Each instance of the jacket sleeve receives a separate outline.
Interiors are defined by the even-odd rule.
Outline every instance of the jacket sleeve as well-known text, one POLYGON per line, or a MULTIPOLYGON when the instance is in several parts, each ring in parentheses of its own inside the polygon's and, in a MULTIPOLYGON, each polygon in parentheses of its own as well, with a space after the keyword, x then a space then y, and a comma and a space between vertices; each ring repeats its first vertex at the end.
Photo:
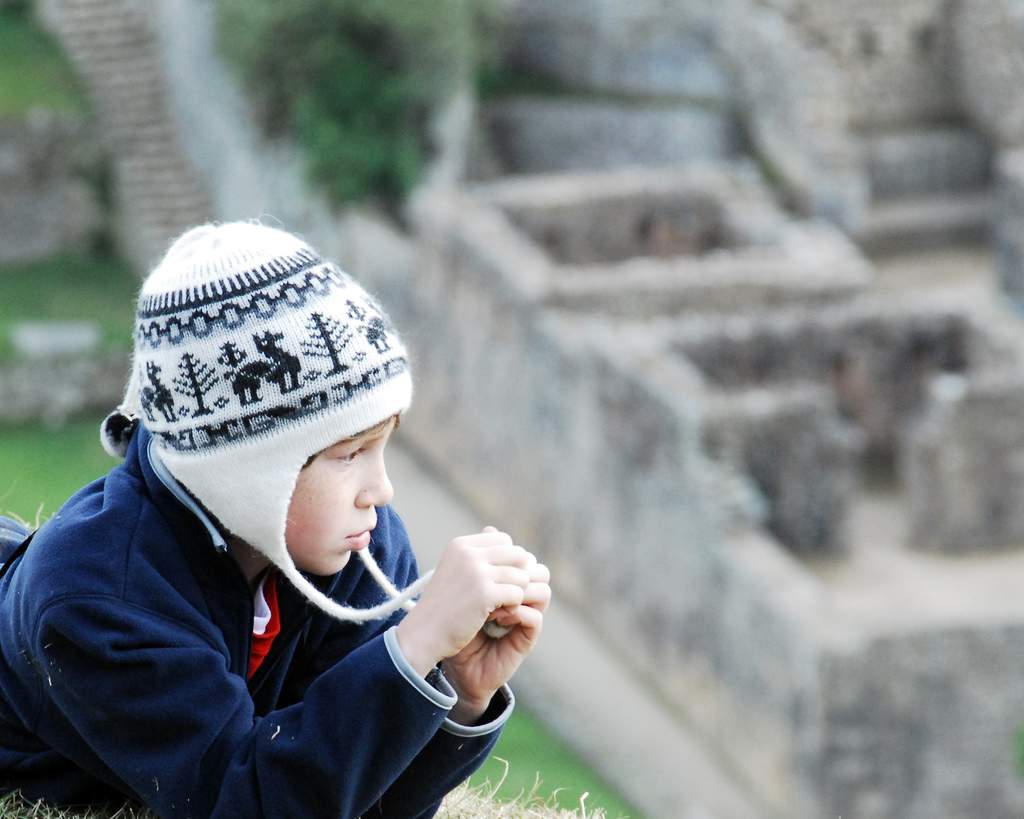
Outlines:
MULTIPOLYGON (((432 697, 410 683, 397 668, 381 634, 350 652, 313 680, 301 701, 257 719, 243 679, 229 672, 225 652, 208 636, 110 596, 79 597, 53 601, 43 612, 31 644, 41 688, 36 733, 53 748, 93 775, 137 796, 163 817, 232 817, 359 816, 367 812, 418 758, 438 733, 455 698, 432 697)), ((417 815, 393 812, 387 816, 417 815)))
MULTIPOLYGON (((515 700, 509 686, 504 686, 495 696, 485 715, 473 726, 461 726, 446 717, 423 748, 375 803, 366 816, 382 819, 425 819, 435 814, 444 796, 479 768, 487 758, 512 712, 515 700)), ((390 506, 380 509, 377 535, 380 546, 373 550, 380 567, 398 588, 404 588, 420 576, 403 522, 390 506)), ((438 669, 425 679, 416 674, 402 654, 394 633, 394 627, 404 615, 400 611, 386 621, 368 626, 374 635, 382 634, 393 665, 410 686, 428 695, 435 690, 455 697, 454 691, 438 669)), ((351 627, 318 615, 318 623, 310 637, 316 648, 311 662, 312 672, 307 678, 314 680, 349 650, 352 638, 351 627)), ((370 605, 377 600, 367 599, 360 604, 370 605)))

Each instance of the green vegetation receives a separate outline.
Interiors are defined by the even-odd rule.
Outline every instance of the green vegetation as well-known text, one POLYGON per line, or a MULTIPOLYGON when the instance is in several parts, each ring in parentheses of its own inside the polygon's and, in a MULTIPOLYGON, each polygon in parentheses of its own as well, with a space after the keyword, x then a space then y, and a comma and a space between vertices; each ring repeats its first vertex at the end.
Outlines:
POLYGON ((12 325, 23 320, 83 320, 96 322, 101 329, 104 346, 110 349, 131 349, 134 304, 139 282, 131 270, 123 261, 108 255, 98 254, 90 255, 66 253, 45 259, 0 267, 0 361, 11 356, 9 333, 12 325))
POLYGON ((101 447, 99 440, 99 417, 75 422, 54 430, 37 425, 0 426, 0 514, 13 514, 33 524, 40 510, 43 519, 52 515, 75 491, 110 469, 116 463, 101 447))
POLYGON ((470 780, 471 785, 485 782, 500 783, 494 797, 500 801, 512 801, 529 794, 538 795, 557 807, 572 810, 584 807, 587 816, 596 808, 603 809, 608 817, 639 816, 638 812, 629 806, 588 767, 571 752, 560 739, 520 705, 507 725, 490 758, 470 780))
POLYGON ((371 198, 394 207, 416 182, 432 149, 428 132, 430 111, 452 90, 460 74, 478 62, 489 0, 321 0, 216 0, 222 50, 238 68, 269 134, 292 133, 306 152, 310 181, 324 189, 335 205, 371 198))
POLYGON ((70 66, 59 47, 32 19, 24 7, 0 10, 0 116, 19 116, 36 107, 81 114, 87 110, 87 102, 70 66))

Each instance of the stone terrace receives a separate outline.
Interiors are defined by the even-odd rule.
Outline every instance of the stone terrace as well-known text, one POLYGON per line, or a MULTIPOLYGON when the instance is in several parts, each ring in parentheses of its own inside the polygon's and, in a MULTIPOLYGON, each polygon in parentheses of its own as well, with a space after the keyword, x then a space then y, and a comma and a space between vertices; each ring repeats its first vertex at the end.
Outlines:
MULTIPOLYGON (((996 410, 949 403, 991 393, 992 380, 1020 399, 1021 331, 988 332, 989 320, 963 301, 873 288, 869 268, 852 246, 825 229, 819 242, 786 243, 785 236, 819 229, 783 218, 736 169, 707 169, 658 185, 675 170, 637 177, 631 196, 623 175, 521 179, 460 193, 426 193, 412 209, 427 261, 420 273, 422 324, 432 328, 428 346, 420 345, 418 409, 408 431, 424 449, 452 464, 451 474, 478 508, 498 510, 516 496, 526 529, 596 625, 735 765, 770 814, 791 817, 1018 816, 1024 808, 1024 786, 1012 768, 1015 721, 1024 704, 1017 678, 1024 670, 1024 600, 1007 586, 1024 566, 1020 551, 939 556, 928 526, 875 528, 870 543, 848 539, 901 498, 892 492, 863 494, 862 463, 882 464, 890 486, 912 500, 909 521, 925 519, 946 501, 961 520, 985 523, 987 513, 952 503, 963 458, 935 443, 945 436, 968 447, 996 410), (604 275, 601 293, 577 300, 565 285, 604 275), (534 430, 534 440, 509 457, 508 429, 534 430), (469 427, 482 445, 472 453, 459 446, 460 430, 469 427), (636 269, 650 269, 651 290, 638 297, 636 269), (944 464, 939 500, 930 497, 936 460, 944 464), (759 284, 728 289, 747 275, 759 284)), ((984 451, 992 466, 1016 462, 1021 444, 1003 426, 984 451)), ((1012 525, 1001 519, 974 539, 1008 546, 1012 525)), ((1024 487, 1010 468, 1007 497, 1024 487)))

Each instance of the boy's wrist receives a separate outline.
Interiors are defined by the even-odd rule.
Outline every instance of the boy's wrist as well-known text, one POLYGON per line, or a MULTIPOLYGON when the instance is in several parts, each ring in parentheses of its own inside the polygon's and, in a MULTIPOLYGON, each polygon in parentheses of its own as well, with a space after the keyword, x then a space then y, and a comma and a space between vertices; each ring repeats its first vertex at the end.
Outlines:
POLYGON ((409 664, 416 672, 425 678, 430 671, 436 666, 440 658, 432 653, 419 636, 414 623, 407 617, 398 624, 396 631, 396 637, 402 653, 409 664))
POLYGON ((461 679, 448 660, 441 660, 441 669, 458 698, 458 702, 453 708, 449 716, 453 721, 466 725, 470 725, 476 722, 488 709, 497 689, 483 693, 466 691, 461 679))

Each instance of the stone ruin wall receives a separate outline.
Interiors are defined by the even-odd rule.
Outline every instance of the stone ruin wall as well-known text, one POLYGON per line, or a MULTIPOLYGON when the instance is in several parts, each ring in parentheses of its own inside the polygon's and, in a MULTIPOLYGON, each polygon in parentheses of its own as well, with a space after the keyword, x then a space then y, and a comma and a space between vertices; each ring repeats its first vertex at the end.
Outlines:
POLYGON ((957 83, 962 107, 983 132, 1003 148, 1024 145, 1024 103, 1019 92, 1024 79, 1024 49, 1021 45, 1024 34, 1024 4, 1019 0, 989 0, 983 3, 966 1, 956 11, 955 63, 958 69, 957 83))
POLYGON ((103 228, 103 221, 94 183, 89 179, 101 174, 101 158, 95 132, 83 118, 36 109, 24 117, 0 122, 0 263, 27 261, 51 255, 61 251, 87 249, 95 234, 103 228))
MULTIPOLYGON (((997 626, 948 618, 897 630, 889 618, 870 626, 837 610, 825 585, 758 529, 760 514, 790 548, 804 537, 812 555, 845 550, 819 533, 838 530, 855 481, 859 442, 843 426, 853 421, 865 443, 886 451, 897 463, 915 457, 909 431, 928 404, 931 375, 973 380, 1016 359, 1014 350, 992 338, 954 305, 912 302, 882 303, 844 292, 816 311, 800 311, 799 302, 759 315, 688 316, 632 323, 609 291, 605 304, 545 306, 554 279, 568 269, 521 229, 528 220, 503 210, 514 197, 497 185, 472 195, 424 198, 414 213, 424 247, 419 326, 431 328, 429 353, 418 363, 425 378, 409 433, 439 458, 458 461, 455 479, 478 507, 497 512, 513 497, 521 499, 528 532, 570 581, 568 592, 632 661, 731 758, 767 805, 788 816, 930 817, 984 811, 985 816, 1012 817, 1024 807, 1024 788, 1009 763, 1015 728, 1006 719, 1023 703, 1009 680, 1024 669, 1018 650, 1024 617, 997 626), (508 429, 540 429, 537 445, 508 462, 508 429), (957 737, 970 728, 978 761, 965 764, 957 737), (460 451, 459 438, 471 426, 484 442, 480 450, 460 451), (516 373, 515 390, 530 402, 509 401, 506 373, 516 373), (947 655, 973 664, 969 673, 951 673, 947 655), (778 515, 818 526, 780 530, 778 515), (813 486, 816 492, 785 494, 790 485, 813 486), (497 429, 485 419, 512 419, 497 429), (640 568, 660 566, 657 578, 640 568)), ((550 180, 537 180, 537 209, 556 208, 550 180)), ((580 189, 601 198, 594 176, 578 180, 580 189)), ((573 219, 562 211, 562 236, 573 219)))
POLYGON ((920 122, 950 119, 959 113, 954 54, 954 40, 947 0, 902 0, 896 4, 888 0, 796 0, 784 3, 768 0, 764 4, 780 9, 804 42, 829 54, 841 75, 853 127, 914 125, 920 122))

